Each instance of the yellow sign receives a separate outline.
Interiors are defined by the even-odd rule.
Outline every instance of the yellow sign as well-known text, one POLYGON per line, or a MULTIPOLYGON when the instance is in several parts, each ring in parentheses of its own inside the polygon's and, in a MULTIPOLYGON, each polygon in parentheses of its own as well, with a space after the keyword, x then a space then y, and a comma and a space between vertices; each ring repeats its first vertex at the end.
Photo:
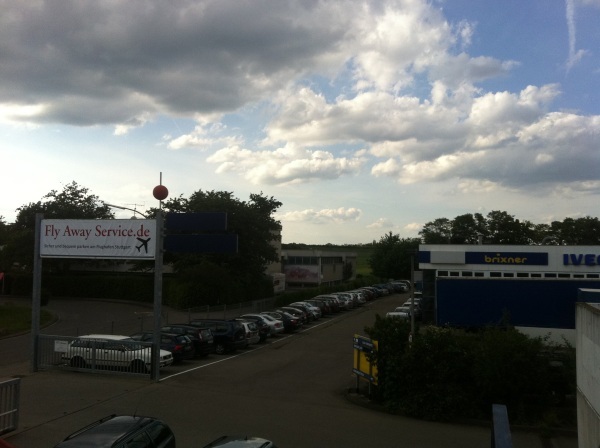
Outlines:
POLYGON ((377 385, 377 367, 376 362, 371 360, 372 356, 378 349, 378 341, 372 340, 370 338, 358 335, 355 334, 353 339, 354 355, 354 359, 353 372, 359 377, 367 380, 372 384, 377 385))

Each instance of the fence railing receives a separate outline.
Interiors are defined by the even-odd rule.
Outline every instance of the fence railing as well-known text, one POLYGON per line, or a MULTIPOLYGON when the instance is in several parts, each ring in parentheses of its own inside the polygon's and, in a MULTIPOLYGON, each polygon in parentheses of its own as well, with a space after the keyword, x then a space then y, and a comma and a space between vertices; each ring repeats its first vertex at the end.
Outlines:
POLYGON ((188 316, 188 321, 197 318, 230 319, 246 313, 258 313, 272 309, 275 305, 275 298, 269 298, 267 299, 231 304, 213 305, 208 305, 191 308, 185 310, 188 316))
POLYGON ((139 375, 150 376, 152 363, 152 344, 144 342, 116 340, 100 340, 54 335, 39 335, 38 342, 38 356, 37 365, 40 370, 56 369, 77 370, 93 373, 139 375))
POLYGON ((12 379, 0 379, 0 435, 16 430, 18 428, 19 414, 20 388, 20 378, 14 378, 12 379))

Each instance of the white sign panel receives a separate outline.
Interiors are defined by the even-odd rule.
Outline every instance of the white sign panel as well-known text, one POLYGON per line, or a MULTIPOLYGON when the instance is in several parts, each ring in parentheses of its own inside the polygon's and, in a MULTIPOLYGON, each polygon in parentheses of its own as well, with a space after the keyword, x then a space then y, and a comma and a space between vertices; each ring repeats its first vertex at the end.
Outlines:
POLYGON ((128 220, 67 220, 45 219, 41 221, 40 256, 48 258, 100 258, 155 259, 156 247, 156 221, 132 219, 128 220))

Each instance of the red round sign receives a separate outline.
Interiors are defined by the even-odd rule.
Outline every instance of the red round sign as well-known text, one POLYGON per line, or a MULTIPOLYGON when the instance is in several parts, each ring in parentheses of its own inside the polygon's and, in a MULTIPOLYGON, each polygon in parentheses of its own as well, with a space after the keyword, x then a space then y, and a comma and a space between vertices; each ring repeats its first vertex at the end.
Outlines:
POLYGON ((164 200, 168 195, 168 189, 163 185, 157 185, 153 190, 153 196, 158 200, 164 200))

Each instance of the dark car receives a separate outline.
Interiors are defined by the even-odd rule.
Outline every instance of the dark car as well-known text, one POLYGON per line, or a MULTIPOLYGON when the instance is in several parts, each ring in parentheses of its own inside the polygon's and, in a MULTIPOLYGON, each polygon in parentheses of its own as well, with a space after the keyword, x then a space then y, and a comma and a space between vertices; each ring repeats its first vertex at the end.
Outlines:
POLYGON ((308 323, 308 318, 306 314, 303 310, 294 307, 290 307, 284 306, 286 307, 281 307, 275 311, 282 311, 286 312, 299 319, 302 325, 304 325, 308 323))
POLYGON ((209 328, 203 328, 194 326, 187 324, 170 324, 162 327, 161 330, 170 333, 186 335, 191 339, 195 349, 195 357, 206 356, 214 351, 214 340, 212 332, 209 328))
POLYGON ((244 348, 248 345, 244 329, 241 322, 235 320, 213 319, 195 319, 190 322, 191 325, 210 329, 213 335, 215 352, 218 354, 222 354, 244 348))
MULTIPOLYGON (((185 335, 169 333, 161 333, 160 338, 160 348, 168 351, 172 353, 174 362, 180 362, 184 360, 193 358, 195 354, 194 346, 190 338, 185 335)), ((153 332, 142 332, 131 335, 132 339, 143 342, 153 342, 154 334, 153 332)))
POLYGON ((124 416, 110 415, 91 424, 69 435, 54 448, 82 448, 86 447, 103 448, 126 448, 130 447, 143 448, 176 448, 175 436, 167 424, 155 418, 140 416, 124 416))

